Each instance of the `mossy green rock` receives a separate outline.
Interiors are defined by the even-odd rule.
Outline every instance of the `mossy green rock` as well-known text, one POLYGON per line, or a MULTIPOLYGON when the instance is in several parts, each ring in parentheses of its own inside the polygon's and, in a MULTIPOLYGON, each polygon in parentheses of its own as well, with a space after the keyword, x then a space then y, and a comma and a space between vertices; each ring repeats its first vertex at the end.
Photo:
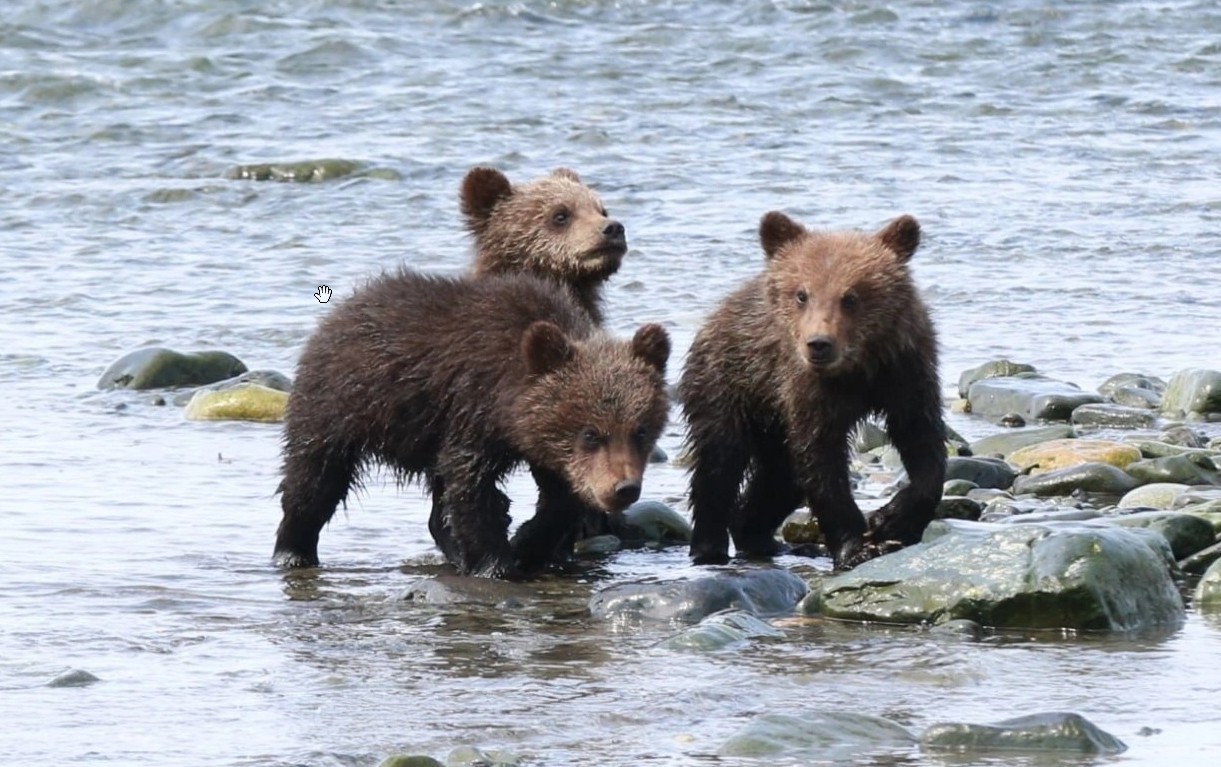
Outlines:
POLYGON ((212 391, 205 390, 197 391, 185 407, 185 417, 189 420, 198 421, 213 420, 252 421, 269 423, 283 421, 289 393, 256 384, 246 384, 232 388, 212 391))
POLYGON ((1211 456, 1192 453, 1140 460, 1129 464, 1126 468, 1127 473, 1142 483, 1175 483, 1189 485, 1221 485, 1221 475, 1211 456))
POLYGON ((949 723, 933 725, 920 736, 920 748, 969 754, 984 752, 1053 752, 1099 754, 1116 754, 1127 750, 1127 745, 1078 714, 1054 712, 1020 717, 989 725, 949 723))
POLYGON ((1172 574, 1174 566, 1169 545, 1160 534, 1098 522, 1038 523, 1003 525, 945 520, 931 522, 921 543, 866 562, 847 572, 826 577, 821 583, 821 611, 825 616, 847 620, 898 623, 936 623, 959 619, 972 620, 984 626, 1005 629, 1131 630, 1178 623, 1185 611, 1172 574))
POLYGON ((109 366, 102 374, 97 384, 98 389, 122 389, 141 390, 206 385, 245 373, 248 369, 243 362, 231 354, 221 351, 205 351, 182 353, 159 347, 146 347, 125 354, 109 366))
POLYGON ((429 756, 413 755, 397 755, 389 757, 381 762, 377 767, 445 767, 445 764, 429 756))
POLYGON ((976 367, 963 371, 960 375, 958 385, 958 393, 960 398, 967 398, 970 386, 977 381, 989 378, 1018 376, 1024 374, 1033 374, 1037 372, 1034 366, 1022 363, 1015 363, 1006 359, 988 361, 976 367))
POLYGON ((1176 417, 1195 414, 1221 413, 1221 371, 1202 369, 1184 369, 1174 374, 1168 384, 1162 399, 1162 413, 1176 417))
POLYGON ((1152 511, 1126 514, 1109 518, 1118 525, 1152 530, 1163 536, 1167 541, 1176 560, 1182 560, 1212 545, 1215 539, 1212 525, 1201 517, 1188 513, 1172 511, 1152 511))
POLYGON ((800 758, 825 763, 865 763, 862 754, 879 750, 892 751, 912 747, 917 739, 899 724, 883 718, 834 710, 821 710, 798 714, 770 713, 759 716, 742 730, 731 737, 718 749, 718 756, 754 758, 782 756, 791 759, 800 758))
POLYGON ((1140 483, 1121 469, 1107 463, 1089 462, 1035 475, 1020 476, 1014 482, 1012 489, 1015 494, 1032 494, 1038 496, 1068 496, 1080 492, 1112 496, 1121 496, 1136 487, 1140 483))
POLYGON ((1202 611, 1212 613, 1221 612, 1221 560, 1213 562, 1201 578, 1197 586, 1194 597, 1196 606, 1202 611))

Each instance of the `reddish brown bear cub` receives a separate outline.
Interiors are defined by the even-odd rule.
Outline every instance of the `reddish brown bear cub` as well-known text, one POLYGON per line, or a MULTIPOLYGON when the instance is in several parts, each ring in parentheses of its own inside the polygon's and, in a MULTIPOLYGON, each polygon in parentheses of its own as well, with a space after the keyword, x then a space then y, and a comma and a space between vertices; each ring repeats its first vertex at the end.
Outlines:
POLYGON ((432 494, 433 512, 428 525, 440 549, 461 573, 515 578, 548 565, 581 519, 573 510, 592 508, 614 515, 638 499, 647 458, 668 417, 664 373, 671 345, 665 330, 657 325, 643 325, 630 341, 620 341, 597 329, 571 296, 551 283, 524 275, 454 279, 404 272, 378 277, 327 316, 305 347, 285 417, 281 520, 275 547, 275 561, 285 567, 316 566, 319 533, 372 463, 393 468, 401 481, 421 480, 432 494), (546 497, 509 543, 509 500, 498 484, 512 469, 527 464, 546 497))
POLYGON ((618 270, 627 248, 624 226, 610 217, 597 194, 583 183, 575 172, 564 167, 536 180, 514 187, 503 173, 492 168, 475 167, 463 179, 460 197, 461 209, 474 240, 476 252, 474 274, 529 274, 557 281, 571 289, 597 325, 602 323, 601 286, 618 270))
POLYGON ((896 542, 906 545, 919 540, 940 498, 946 462, 935 330, 906 266, 919 244, 920 228, 914 217, 900 216, 876 234, 810 231, 778 211, 763 216, 759 234, 767 261, 764 272, 728 297, 705 323, 693 342, 679 386, 692 458, 690 497, 694 526, 691 555, 698 564, 726 562, 730 535, 739 555, 767 557, 780 551, 774 532, 786 516, 805 501, 815 516, 837 567, 850 567, 877 553, 879 546, 896 542), (899 452, 911 481, 867 522, 853 499, 849 473, 849 436, 861 419, 883 414, 891 440, 899 452))

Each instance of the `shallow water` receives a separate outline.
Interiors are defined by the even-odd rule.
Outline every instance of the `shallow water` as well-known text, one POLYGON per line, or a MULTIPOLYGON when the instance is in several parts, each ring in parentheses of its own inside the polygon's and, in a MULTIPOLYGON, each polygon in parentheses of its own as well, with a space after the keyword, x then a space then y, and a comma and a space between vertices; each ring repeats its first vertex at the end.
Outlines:
MULTIPOLYGON (((576 168, 627 226, 632 251, 608 292, 608 323, 623 333, 646 321, 664 321, 676 342, 672 379, 700 320, 722 294, 759 268, 758 217, 779 208, 814 226, 875 228, 903 211, 918 216, 926 234, 913 268, 937 316, 947 396, 963 369, 1002 355, 1091 389, 1117 371, 1169 376, 1182 367, 1219 367, 1221 258, 1221 12, 1210 2, 1123 3, 525 2, 14 0, 0 22, 0 256, 7 288, 0 320, 4 534, 0 543, 0 754, 9 763, 372 765, 395 751, 443 755, 460 743, 510 751, 535 764, 712 764, 717 746, 761 712, 831 708, 890 718, 917 732, 939 721, 990 722, 1045 710, 1077 711, 1129 744, 1113 759, 1063 757, 1059 764, 1200 764, 1220 751, 1221 623, 1191 612, 1181 628, 1145 638, 1000 637, 973 644, 914 632, 791 620, 783 637, 712 655, 660 649, 673 627, 600 625, 585 614, 587 595, 608 581, 691 573, 682 550, 620 553, 586 575, 516 587, 509 605, 429 605, 404 599, 413 583, 439 572, 420 492, 375 481, 322 535, 323 570, 288 577, 270 568, 280 434, 274 425, 185 423, 179 408, 151 406, 148 395, 95 391, 98 374, 122 352, 144 345, 228 349, 252 367, 289 371, 324 308, 312 296, 321 283, 344 295, 367 275, 397 263, 458 272, 470 258, 455 199, 462 174, 474 164, 495 164, 520 181, 562 164, 576 168), (360 161, 374 171, 314 185, 226 180, 235 165, 324 158, 360 161), (66 669, 84 669, 102 680, 88 687, 47 687, 66 669)), ((645 495, 683 506, 684 475, 666 465, 650 469, 645 495)), ((861 758, 860 763, 932 765, 955 761, 915 751, 861 758)), ((953 426, 973 437, 994 427, 957 417, 953 426)), ((674 422, 660 444, 676 455, 682 426, 674 422)), ((526 506, 531 489, 515 478, 510 494, 526 506)), ((991 764, 1040 763, 1036 757, 1003 757, 991 764)))

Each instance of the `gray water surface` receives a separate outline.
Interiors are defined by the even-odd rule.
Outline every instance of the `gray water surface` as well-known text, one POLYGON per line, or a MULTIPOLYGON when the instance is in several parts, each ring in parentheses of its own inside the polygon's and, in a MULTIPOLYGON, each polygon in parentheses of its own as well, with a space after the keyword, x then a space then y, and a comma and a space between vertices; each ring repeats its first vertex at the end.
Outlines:
MULTIPOLYGON (((940 721, 990 722, 1042 711, 1077 711, 1130 745, 1123 756, 967 758, 972 764, 1210 764, 1221 751, 1221 625, 1192 611, 1182 628, 1151 638, 994 637, 973 644, 912 631, 789 620, 784 637, 717 654, 681 653, 658 646, 675 627, 602 625, 587 616, 588 594, 611 581, 693 573, 683 550, 620 553, 586 575, 541 580, 483 604, 429 605, 404 599, 413 584, 444 571, 427 533, 425 496, 378 479, 322 534, 322 570, 286 576, 269 565, 277 508, 278 426, 193 422, 139 394, 96 391, 98 374, 121 353, 145 345, 228 349, 252 367, 292 371, 304 340, 327 309, 312 297, 322 283, 345 296, 368 275, 400 263, 453 274, 471 257, 456 205, 460 178, 474 164, 493 164, 521 181, 563 164, 577 169, 627 227, 631 252, 608 291, 608 322, 618 333, 660 320, 675 338, 671 379, 701 320, 718 299, 762 265, 755 229, 763 212, 778 208, 815 227, 875 229, 902 212, 918 216, 926 236, 912 266, 938 321, 947 397, 961 370, 1002 355, 1091 389, 1118 371, 1168 377, 1181 367, 1220 367, 1221 302, 1221 12, 1213 2, 608 2, 521 2, 13 0, 0 20, 0 387, 4 416, 0 439, 0 758, 9 764, 220 765, 374 765, 393 752, 445 754, 460 744, 515 753, 529 764, 713 764, 718 746, 760 713, 827 708, 889 718, 917 732, 940 721), (238 164, 329 158, 361 162, 365 172, 314 185, 227 179, 238 164), (46 686, 72 668, 101 679, 82 687, 46 686)), ((644 494, 685 510, 685 476, 669 464, 650 469, 644 494)), ((963 764, 915 750, 857 758, 863 764, 963 764)), ((530 483, 518 476, 509 489, 519 509, 532 503, 530 483)), ((676 417, 660 445, 676 456, 683 428, 676 417)), ((970 437, 994 428, 958 416, 953 425, 970 437)))

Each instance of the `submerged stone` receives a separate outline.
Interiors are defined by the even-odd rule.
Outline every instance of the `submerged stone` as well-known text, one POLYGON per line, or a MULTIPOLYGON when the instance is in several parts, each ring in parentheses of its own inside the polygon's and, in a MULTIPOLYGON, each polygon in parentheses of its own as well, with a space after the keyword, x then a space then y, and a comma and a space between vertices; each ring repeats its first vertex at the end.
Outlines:
POLYGON ((74 669, 60 674, 47 683, 47 687, 56 688, 83 687, 91 685, 101 681, 100 679, 90 672, 80 669, 74 669))
POLYGON ((1119 754, 1127 749, 1126 744, 1078 714, 1053 712, 1029 715, 988 725, 949 723, 933 725, 920 736, 920 747, 931 750, 948 750, 967 753, 1002 751, 1006 752, 1027 751, 1103 754, 1119 754))
POLYGON ((236 388, 245 384, 257 384, 272 389, 285 392, 292 392, 292 380, 287 376, 277 371, 271 370, 251 370, 234 377, 225 379, 211 384, 177 393, 173 399, 173 404, 184 407, 198 391, 215 391, 236 388))
POLYGON ((350 176, 364 169, 366 164, 357 161, 338 159, 321 159, 280 163, 262 163, 236 166, 225 173, 225 177, 232 180, 242 180, 314 183, 350 176))
POLYGON ((100 389, 122 389, 141 390, 205 385, 236 376, 247 371, 246 365, 233 355, 223 351, 205 351, 182 353, 159 347, 146 347, 125 354, 109 366, 100 377, 96 387, 100 389))
POLYGON ((838 763, 845 759, 858 759, 865 753, 903 749, 916 744, 916 738, 902 726, 884 718, 835 710, 818 710, 799 714, 769 713, 757 717, 743 729, 728 739, 717 751, 719 756, 753 758, 782 756, 838 763))
POLYGON ((803 580, 786 569, 763 567, 741 572, 721 572, 716 575, 687 580, 627 582, 611 585, 592 596, 589 609, 594 618, 607 619, 665 621, 680 623, 696 623, 707 616, 726 609, 738 609, 763 618, 789 613, 809 589, 803 580))
POLYGON ((396 755, 384 759, 377 767, 445 767, 445 764, 429 756, 417 755, 396 755))
POLYGON ((1046 523, 999 525, 948 520, 931 523, 921 543, 866 562, 849 571, 822 579, 820 604, 823 615, 838 619, 898 623, 935 623, 957 619, 973 620, 987 627, 1007 629, 1066 629, 1123 631, 1175 624, 1183 618, 1184 607, 1172 575, 1174 565, 1169 545, 1160 534, 1098 522, 1046 523))
POLYGON ((662 643, 667 649, 705 651, 716 651, 743 646, 755 638, 776 638, 783 637, 783 632, 749 613, 738 610, 728 610, 707 616, 696 625, 686 629, 662 643))

